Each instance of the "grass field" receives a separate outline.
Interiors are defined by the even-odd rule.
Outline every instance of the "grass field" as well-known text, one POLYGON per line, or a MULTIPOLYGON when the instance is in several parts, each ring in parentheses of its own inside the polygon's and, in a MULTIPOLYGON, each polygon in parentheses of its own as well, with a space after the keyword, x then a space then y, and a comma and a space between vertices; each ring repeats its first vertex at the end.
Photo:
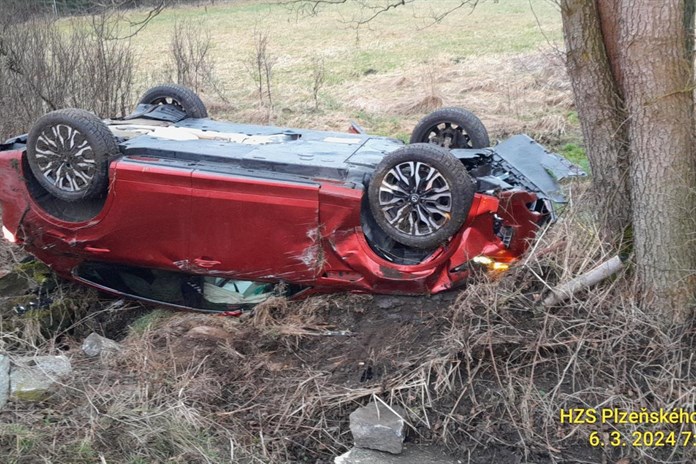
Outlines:
POLYGON ((248 64, 254 52, 254 35, 256 31, 268 33, 269 52, 276 60, 273 79, 274 108, 271 117, 274 123, 344 130, 352 118, 372 132, 406 138, 417 119, 437 105, 466 107, 479 114, 495 138, 525 130, 558 148, 569 142, 578 142, 577 119, 572 109, 571 95, 558 48, 562 43, 560 15, 555 4, 545 0, 507 0, 503 2, 483 2, 476 7, 456 10, 438 23, 433 22, 433 5, 441 11, 456 5, 457 1, 447 0, 441 3, 422 1, 395 9, 356 29, 355 20, 370 14, 353 2, 324 9, 317 16, 307 16, 286 6, 250 1, 240 1, 169 9, 156 18, 132 42, 140 63, 140 89, 168 79, 170 34, 177 22, 192 21, 199 26, 201 34, 209 34, 213 48, 209 52, 219 93, 209 88, 206 98, 214 116, 242 121, 265 121, 268 113, 259 110, 258 98, 248 64), (318 58, 324 61, 326 81, 319 93, 319 110, 315 112, 312 94, 313 63, 318 58))

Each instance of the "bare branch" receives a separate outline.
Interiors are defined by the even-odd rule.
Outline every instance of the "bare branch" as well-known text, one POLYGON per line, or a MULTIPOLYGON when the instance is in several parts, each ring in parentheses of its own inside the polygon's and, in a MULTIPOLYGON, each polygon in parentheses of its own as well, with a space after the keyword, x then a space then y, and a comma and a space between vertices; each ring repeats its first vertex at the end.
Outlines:
POLYGON ((170 5, 171 0, 159 0, 141 15, 125 9, 126 5, 131 2, 128 0, 102 0, 93 4, 94 8, 92 18, 92 26, 96 35, 105 40, 126 40, 131 38, 139 33, 156 17, 170 5), (124 26, 129 30, 121 35, 121 30, 124 26))
MULTIPOLYGON (((312 16, 319 14, 325 8, 342 4, 353 3, 359 6, 360 15, 344 22, 351 25, 357 29, 367 25, 378 17, 392 10, 411 4, 417 3, 420 0, 279 0, 278 3, 294 9, 297 13, 312 16)), ((481 0, 461 0, 452 6, 444 8, 440 4, 433 2, 427 4, 430 8, 430 14, 427 18, 432 21, 426 27, 440 22, 446 17, 452 13, 464 7, 469 6, 473 10, 481 0)))
POLYGON ((277 3, 289 6, 297 11, 297 12, 311 16, 317 15, 320 11, 322 7, 347 3, 347 2, 353 0, 282 0, 277 3))
POLYGON ((397 0, 399 1, 390 2, 386 4, 379 6, 370 6, 369 1, 359 1, 365 9, 371 10, 371 15, 363 19, 358 21, 357 24, 359 26, 369 23, 380 15, 388 11, 414 2, 416 0, 397 0))

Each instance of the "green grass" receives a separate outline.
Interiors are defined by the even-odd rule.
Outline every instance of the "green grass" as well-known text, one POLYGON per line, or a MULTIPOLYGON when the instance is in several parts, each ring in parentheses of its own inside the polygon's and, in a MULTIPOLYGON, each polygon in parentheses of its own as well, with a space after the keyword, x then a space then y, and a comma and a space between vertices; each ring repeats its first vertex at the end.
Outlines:
POLYGON ((570 161, 580 166, 585 172, 590 173, 590 168, 585 149, 581 146, 577 144, 573 143, 567 143, 560 149, 560 154, 570 161))
MULTIPOLYGON (((367 26, 357 30, 351 20, 365 14, 355 1, 325 9, 317 16, 299 16, 285 6, 246 1, 225 3, 204 7, 184 7, 168 9, 153 20, 149 27, 134 39, 134 45, 142 51, 143 60, 157 62, 166 54, 168 44, 166 38, 176 22, 184 19, 200 21, 211 34, 216 44, 214 55, 231 67, 241 58, 252 52, 251 39, 255 29, 269 31, 275 53, 282 61, 282 68, 289 73, 300 72, 308 66, 304 59, 317 52, 327 57, 327 68, 348 79, 370 68, 385 71, 438 56, 464 57, 531 50, 546 44, 547 37, 553 41, 560 41, 560 15, 551 2, 536 2, 535 11, 541 25, 541 30, 527 0, 507 0, 499 3, 483 2, 474 10, 462 9, 455 11, 438 24, 432 24, 429 12, 433 3, 424 0, 394 10, 377 18, 367 26)), ((437 3, 442 9, 456 5, 459 0, 446 0, 437 3)))

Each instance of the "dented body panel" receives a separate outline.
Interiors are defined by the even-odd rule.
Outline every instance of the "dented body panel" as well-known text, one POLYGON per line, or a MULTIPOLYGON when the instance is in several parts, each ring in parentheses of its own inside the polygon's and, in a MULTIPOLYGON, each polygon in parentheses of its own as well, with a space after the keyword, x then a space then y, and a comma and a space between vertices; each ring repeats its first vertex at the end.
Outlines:
MULTIPOLYGON (((185 120, 177 125, 211 136, 209 140, 162 140, 149 134, 120 141, 122 155, 111 161, 109 193, 97 204, 78 207, 46 197, 32 179, 21 139, 2 146, 0 153, 0 197, 3 225, 19 243, 65 278, 76 278, 75 270, 85 262, 109 263, 258 282, 285 282, 305 288, 304 294, 346 291, 400 294, 432 294, 463 285, 472 268, 472 259, 484 256, 501 263, 511 263, 525 251, 540 225, 549 218, 550 209, 533 205, 561 198, 554 182, 528 178, 513 169, 494 149, 452 151, 481 182, 464 226, 443 246, 411 260, 408 249, 400 259, 387 252, 364 216, 365 186, 373 169, 383 156, 402 144, 397 140, 379 137, 226 124, 208 120, 185 120), (240 130, 251 139, 230 142, 240 130)), ((515 140, 513 145, 535 144, 528 138, 515 140)), ((504 156, 519 156, 512 151, 503 146, 504 156)), ((526 163, 527 174, 535 169, 526 163)), ((538 169, 530 177, 542 175, 538 169)))

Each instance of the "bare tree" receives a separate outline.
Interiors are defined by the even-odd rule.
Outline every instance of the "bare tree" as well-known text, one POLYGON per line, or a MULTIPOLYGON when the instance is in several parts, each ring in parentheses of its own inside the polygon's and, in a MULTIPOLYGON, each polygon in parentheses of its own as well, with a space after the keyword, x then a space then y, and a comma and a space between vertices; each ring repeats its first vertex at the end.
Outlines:
POLYGON ((171 3, 171 0, 153 0, 149 2, 146 9, 138 10, 134 13, 125 8, 134 4, 131 0, 95 0, 88 10, 92 15, 95 33, 102 38, 108 40, 125 40, 133 37, 140 32, 171 3))
POLYGON ((427 4, 429 9, 424 11, 430 19, 435 22, 439 22, 451 13, 463 8, 473 8, 478 4, 480 0, 460 0, 457 2, 444 5, 439 2, 424 2, 420 0, 278 0, 278 3, 286 5, 290 7, 300 14, 309 15, 317 15, 325 8, 341 4, 352 3, 360 5, 359 14, 348 21, 358 28, 368 24, 379 16, 389 12, 397 8, 416 3, 427 4))
POLYGON ((696 165, 694 160, 693 93, 693 1, 676 0, 657 3, 646 1, 600 1, 562 0, 561 6, 568 59, 568 70, 571 77, 593 172, 595 188, 605 196, 605 205, 612 215, 608 222, 610 230, 615 233, 623 226, 631 231, 637 276, 648 300, 655 296, 663 300, 661 304, 676 319, 684 321, 689 314, 687 302, 693 298, 696 288, 694 277, 696 255, 689 243, 693 226, 693 192, 696 187, 696 165), (626 213, 620 213, 622 202, 626 213))
MULTIPOLYGON (((593 185, 598 208, 602 210, 606 234, 614 239, 620 237, 631 223, 631 201, 629 192, 628 161, 629 152, 627 116, 619 86, 614 76, 619 70, 613 70, 610 64, 609 53, 615 53, 613 48, 606 48, 603 37, 612 37, 614 30, 603 32, 597 2, 589 1, 563 6, 563 23, 567 54, 566 63, 573 87, 583 133, 586 141, 586 149, 593 177, 593 185)), ((604 15, 613 15, 614 12, 605 11, 604 15)), ((619 42, 609 41, 615 48, 619 42)))
POLYGON ((54 18, 28 15, 23 22, 6 22, 0 33, 0 101, 3 105, 5 116, 0 115, 0 133, 3 137, 27 131, 33 121, 47 111, 65 107, 78 107, 87 109, 105 117, 125 114, 131 106, 134 69, 134 56, 128 41, 112 40, 109 35, 99 33, 108 29, 109 16, 102 15, 87 19, 74 19, 71 27, 66 33, 65 24, 57 25, 54 18))

